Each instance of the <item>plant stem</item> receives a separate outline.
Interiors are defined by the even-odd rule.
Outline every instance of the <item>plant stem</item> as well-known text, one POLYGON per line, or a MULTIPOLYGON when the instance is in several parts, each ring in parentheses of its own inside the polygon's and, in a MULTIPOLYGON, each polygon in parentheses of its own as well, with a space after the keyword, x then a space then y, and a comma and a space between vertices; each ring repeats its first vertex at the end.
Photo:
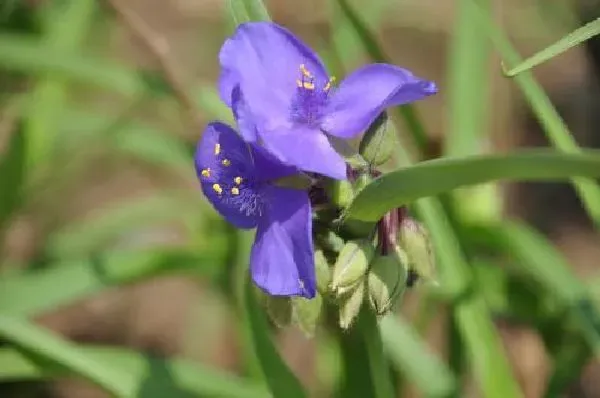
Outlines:
POLYGON ((375 314, 368 308, 363 308, 357 327, 358 331, 362 334, 366 346, 370 372, 373 383, 374 398, 393 398, 396 396, 392 382, 388 363, 383 351, 383 346, 375 314))

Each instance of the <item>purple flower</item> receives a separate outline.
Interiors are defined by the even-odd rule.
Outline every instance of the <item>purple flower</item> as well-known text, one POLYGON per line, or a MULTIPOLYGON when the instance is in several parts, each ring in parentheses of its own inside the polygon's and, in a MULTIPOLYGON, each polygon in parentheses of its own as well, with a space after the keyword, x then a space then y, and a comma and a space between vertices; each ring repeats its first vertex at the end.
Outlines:
POLYGON ((303 170, 322 174, 339 179, 346 179, 346 167, 343 159, 333 148, 328 137, 350 138, 364 131, 385 108, 415 101, 436 93, 437 89, 434 83, 417 77, 407 70, 389 64, 371 64, 357 70, 340 83, 339 87, 334 87, 334 79, 329 77, 318 55, 285 28, 269 22, 253 22, 240 25, 232 37, 226 40, 220 52, 221 74, 219 84, 220 96, 225 103, 231 107, 240 120, 251 120, 257 129, 242 129, 244 139, 249 142, 260 140, 269 151, 282 161, 303 170))
POLYGON ((229 222, 239 228, 247 229, 258 227, 250 258, 250 267, 253 281, 270 295, 315 297, 316 287, 310 203, 307 191, 279 187, 274 184, 275 180, 298 173, 297 169, 283 164, 261 147, 245 143, 231 127, 219 122, 215 122, 208 125, 196 149, 195 166, 204 193, 216 210, 229 222))

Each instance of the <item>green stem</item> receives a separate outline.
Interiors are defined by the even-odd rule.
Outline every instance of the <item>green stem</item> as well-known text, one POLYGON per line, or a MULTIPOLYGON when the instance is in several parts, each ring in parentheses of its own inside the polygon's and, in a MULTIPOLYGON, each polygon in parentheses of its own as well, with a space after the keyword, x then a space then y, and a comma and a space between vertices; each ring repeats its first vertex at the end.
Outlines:
POLYGON ((396 395, 394 391, 394 387, 392 383, 389 365, 383 351, 383 345, 377 323, 377 319, 374 313, 369 309, 363 309, 357 326, 359 331, 362 335, 366 346, 370 372, 373 383, 374 398, 394 398, 396 395))

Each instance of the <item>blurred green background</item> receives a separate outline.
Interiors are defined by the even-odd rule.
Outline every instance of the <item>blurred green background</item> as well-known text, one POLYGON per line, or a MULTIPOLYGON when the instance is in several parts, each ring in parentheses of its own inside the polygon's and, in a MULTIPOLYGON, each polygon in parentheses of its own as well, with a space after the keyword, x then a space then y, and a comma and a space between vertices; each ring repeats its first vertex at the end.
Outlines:
MULTIPOLYGON (((138 381, 136 397, 268 396, 252 346, 243 291, 251 233, 239 233, 225 224, 200 194, 191 156, 204 124, 213 119, 233 120, 216 93, 219 47, 233 28, 225 0, 0 0, 0 315, 22 317, 75 342, 119 369, 133 370, 138 381)), ((486 302, 523 396, 600 397, 600 366, 592 352, 600 352, 579 328, 577 312, 594 322, 595 309, 574 308, 557 289, 556 279, 540 277, 532 266, 567 262, 565 285, 572 283, 591 297, 600 297, 599 237, 569 184, 522 183, 460 189, 444 201, 474 274, 474 285, 486 302), (505 220, 522 221, 541 233, 518 235, 505 220)), ((507 152, 521 146, 550 146, 514 81, 501 75, 500 56, 462 0, 356 0, 347 2, 375 36, 389 60, 439 84, 441 93, 415 106, 427 132, 426 157, 507 152)), ((421 286, 407 293, 396 317, 400 323, 382 330, 398 397, 439 396, 494 396, 476 382, 477 364, 465 365, 473 347, 464 343, 450 314, 453 302, 437 290, 421 286), (449 392, 423 388, 428 382, 409 350, 425 348, 461 387, 449 392), (416 348, 400 331, 423 343, 416 348)), ((600 147, 599 116, 600 39, 593 39, 535 69, 535 73, 581 146, 600 147)), ((265 2, 273 20, 291 29, 316 49, 339 76, 371 60, 351 20, 336 0, 273 0, 265 2)), ((499 0, 484 2, 495 23, 524 56, 532 54, 600 14, 600 5, 593 0, 499 0)), ((344 347, 350 337, 322 326, 311 339, 295 328, 270 329, 279 352, 311 397, 350 396, 339 392, 340 381, 351 376, 352 358, 344 347)), ((101 389, 53 364, 29 356, 26 341, 44 341, 7 327, 0 335, 6 342, 0 348, 0 398, 43 397, 80 398, 108 396, 101 389), (21 338, 22 349, 13 350, 9 329, 21 338)), ((404 126, 398 123, 399 141, 414 154, 419 153, 404 126)), ((370 396, 355 389, 355 396, 370 396)))

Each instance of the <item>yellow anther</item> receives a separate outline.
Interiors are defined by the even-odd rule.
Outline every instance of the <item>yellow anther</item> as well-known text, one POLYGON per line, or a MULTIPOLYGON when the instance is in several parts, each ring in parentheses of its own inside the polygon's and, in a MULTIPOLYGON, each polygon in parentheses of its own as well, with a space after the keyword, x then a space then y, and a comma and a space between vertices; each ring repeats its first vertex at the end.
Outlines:
POLYGON ((238 176, 239 177, 235 177, 234 180, 234 181, 236 185, 240 185, 241 184, 243 180, 242 177, 238 176))
POLYGON ((231 193, 234 195, 239 195, 239 189, 237 187, 233 187, 232 189, 231 187, 231 193))
POLYGON ((314 83, 310 82, 303 82, 303 87, 306 89, 310 90, 314 90, 315 86, 314 83))
POLYGON ((331 76, 327 84, 325 85, 324 90, 327 91, 331 88, 332 84, 336 81, 336 77, 335 76, 331 76))
POLYGON ((209 178, 210 176, 210 168, 206 168, 208 169, 204 169, 201 171, 201 175, 206 178, 209 178))
POLYGON ((221 149, 221 148, 220 144, 216 143, 218 144, 215 144, 214 151, 215 155, 218 155, 220 153, 221 149))
POLYGON ((313 76, 312 75, 306 68, 304 64, 301 64, 300 66, 300 70, 301 72, 304 76, 309 78, 313 76))
POLYGON ((226 166, 230 166, 231 164, 230 160, 228 159, 223 159, 222 162, 223 165, 226 166))
POLYGON ((222 192, 223 191, 220 185, 216 183, 212 185, 213 190, 218 194, 220 195, 222 192))
POLYGON ((296 80, 297 86, 300 88, 304 87, 303 86, 303 82, 300 80, 296 80))

